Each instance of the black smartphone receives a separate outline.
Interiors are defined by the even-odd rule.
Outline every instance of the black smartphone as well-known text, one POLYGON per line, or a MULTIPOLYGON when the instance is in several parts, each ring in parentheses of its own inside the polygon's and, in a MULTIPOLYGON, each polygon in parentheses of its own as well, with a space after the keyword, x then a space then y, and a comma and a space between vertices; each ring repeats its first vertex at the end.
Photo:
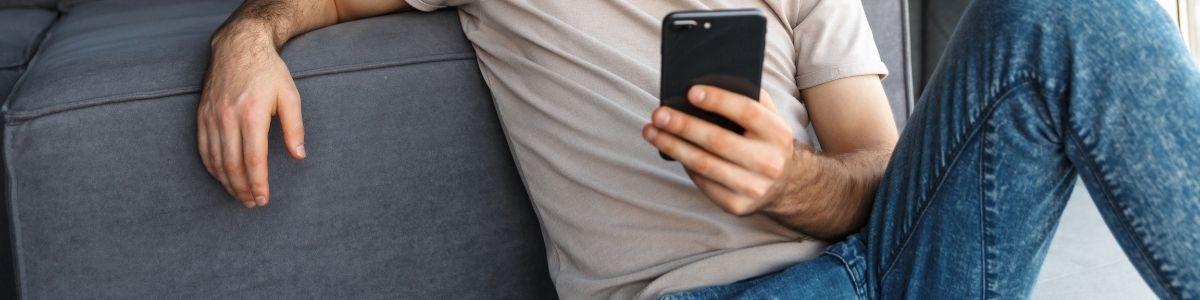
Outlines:
MULTIPOLYGON (((759 99, 766 33, 766 18, 763 12, 757 9, 738 9, 732 10, 684 11, 670 13, 664 18, 662 27, 660 105, 669 107, 718 125, 739 134, 743 133, 744 129, 726 118, 691 105, 686 96, 689 89, 695 85, 709 85, 725 89, 753 99, 759 99)), ((663 159, 669 160, 673 159, 660 152, 663 159)))

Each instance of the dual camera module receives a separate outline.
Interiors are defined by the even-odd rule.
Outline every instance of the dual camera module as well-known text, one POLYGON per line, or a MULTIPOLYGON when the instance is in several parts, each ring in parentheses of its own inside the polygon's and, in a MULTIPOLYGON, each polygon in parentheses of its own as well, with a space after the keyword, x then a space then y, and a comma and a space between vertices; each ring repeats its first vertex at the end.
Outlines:
POLYGON ((675 31, 688 31, 696 29, 698 27, 705 29, 709 29, 712 27, 712 23, 706 21, 702 23, 695 20, 677 20, 673 22, 672 26, 675 31))

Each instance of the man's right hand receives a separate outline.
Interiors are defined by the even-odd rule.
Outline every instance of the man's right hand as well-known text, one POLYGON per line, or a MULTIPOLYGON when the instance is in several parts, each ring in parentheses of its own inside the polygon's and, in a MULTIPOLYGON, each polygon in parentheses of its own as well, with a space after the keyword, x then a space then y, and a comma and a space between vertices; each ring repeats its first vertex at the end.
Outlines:
POLYGON ((284 142, 290 154, 299 161, 306 157, 300 98, 290 73, 277 51, 286 41, 299 34, 337 23, 411 8, 404 0, 325 0, 303 1, 245 0, 213 37, 211 65, 205 81, 197 114, 198 145, 202 160, 208 172, 224 186, 227 192, 248 208, 266 205, 270 199, 270 190, 268 186, 267 138, 272 116, 278 115, 282 126, 284 142))
POLYGON ((267 158, 268 154, 267 138, 272 116, 278 115, 282 126, 284 142, 290 154, 299 161, 306 157, 300 99, 297 89, 286 65, 280 57, 270 36, 265 34, 257 34, 255 30, 231 30, 215 35, 212 44, 212 61, 205 81, 197 114, 199 152, 207 171, 223 185, 228 193, 248 208, 267 205, 270 199, 267 158))

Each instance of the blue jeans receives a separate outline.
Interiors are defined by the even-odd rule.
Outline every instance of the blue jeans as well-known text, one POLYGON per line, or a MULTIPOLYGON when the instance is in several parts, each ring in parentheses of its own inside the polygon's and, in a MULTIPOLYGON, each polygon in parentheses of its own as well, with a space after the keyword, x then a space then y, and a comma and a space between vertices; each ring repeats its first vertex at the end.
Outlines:
POLYGON ((1200 298, 1200 73, 1163 9, 1152 0, 977 0, 971 5, 900 140, 878 189, 869 223, 859 233, 829 247, 820 258, 771 274, 734 283, 666 295, 662 299, 765 298, 792 299, 906 298, 919 299, 1009 298, 1028 297, 1077 175, 1082 177, 1111 231, 1149 286, 1162 298, 1200 298))

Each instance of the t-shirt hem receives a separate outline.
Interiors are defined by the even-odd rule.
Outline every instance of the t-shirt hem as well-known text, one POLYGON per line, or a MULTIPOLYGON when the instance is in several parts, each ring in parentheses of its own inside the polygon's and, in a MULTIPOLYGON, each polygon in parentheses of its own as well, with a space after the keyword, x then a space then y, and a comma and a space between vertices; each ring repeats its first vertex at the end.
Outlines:
POLYGON ((439 9, 447 6, 442 5, 438 5, 430 3, 425 0, 405 0, 409 5, 418 10, 426 12, 430 12, 439 9))
POLYGON ((888 71, 887 67, 883 62, 860 63, 838 65, 821 70, 800 75, 796 77, 798 88, 802 90, 843 78, 866 75, 879 75, 881 79, 886 78, 888 71))

